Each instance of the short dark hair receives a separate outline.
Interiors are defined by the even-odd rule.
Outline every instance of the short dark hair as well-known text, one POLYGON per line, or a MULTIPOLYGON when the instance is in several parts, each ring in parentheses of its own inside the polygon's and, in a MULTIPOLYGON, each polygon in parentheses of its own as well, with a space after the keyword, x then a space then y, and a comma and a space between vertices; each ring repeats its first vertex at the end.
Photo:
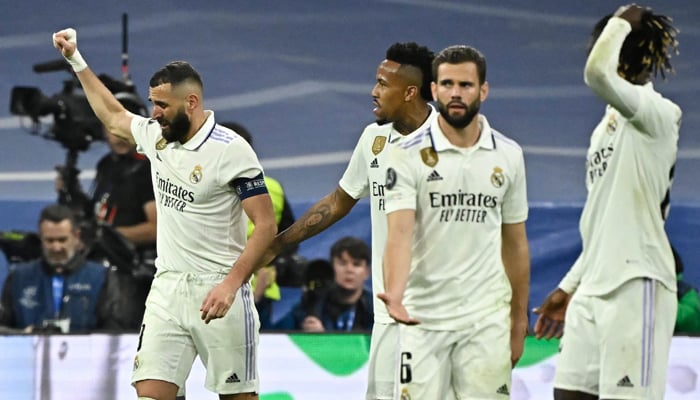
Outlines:
POLYGON ((455 64, 459 64, 468 62, 472 62, 476 64, 479 81, 482 85, 486 80, 486 72, 487 68, 486 64, 486 60, 484 56, 480 51, 473 47, 465 45, 454 45, 446 48, 439 52, 435 57, 432 64, 432 69, 433 81, 438 81, 437 72, 440 65, 444 63, 455 64))
MULTIPOLYGON (((618 70, 627 81, 631 79, 648 69, 655 78, 659 72, 664 80, 667 72, 674 72, 670 61, 672 54, 679 54, 678 47, 679 43, 677 39, 678 30, 671 23, 671 17, 655 14, 648 8, 642 13, 641 29, 632 31, 626 38, 620 52, 618 70)), ((612 15, 606 15, 595 24, 587 48, 589 54, 612 15)))
POLYGON ((420 70, 422 77, 420 90, 420 94, 423 99, 430 102, 432 99, 430 84, 432 80, 431 69, 431 65, 434 58, 434 53, 425 46, 421 46, 414 42, 406 42, 402 43, 398 42, 390 46, 386 52, 386 59, 406 66, 412 66, 420 70))
POLYGON ((340 239, 333 244, 330 250, 331 259, 341 256, 343 252, 347 252, 352 258, 364 260, 369 264, 371 259, 369 246, 362 240, 358 238, 348 236, 340 239))
POLYGON ((65 220, 69 220, 71 224, 72 229, 76 229, 78 225, 77 224, 77 219, 75 213, 68 207, 64 205, 60 204, 51 204, 42 209, 39 219, 39 225, 45 221, 49 221, 55 223, 61 222, 65 220))
POLYGON ((154 73, 149 82, 149 87, 155 87, 169 83, 174 86, 181 84, 187 81, 193 82, 203 88, 202 80, 199 74, 188 62, 182 61, 174 61, 169 63, 154 73))

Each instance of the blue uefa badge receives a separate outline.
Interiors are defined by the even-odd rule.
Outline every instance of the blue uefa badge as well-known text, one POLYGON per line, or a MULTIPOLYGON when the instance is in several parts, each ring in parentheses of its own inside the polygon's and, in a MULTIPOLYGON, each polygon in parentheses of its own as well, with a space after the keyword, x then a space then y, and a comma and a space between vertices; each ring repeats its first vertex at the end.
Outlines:
POLYGON ((394 187, 396 183, 397 177, 396 171, 392 168, 388 168, 387 170, 386 177, 386 185, 385 183, 386 188, 390 190, 394 187))

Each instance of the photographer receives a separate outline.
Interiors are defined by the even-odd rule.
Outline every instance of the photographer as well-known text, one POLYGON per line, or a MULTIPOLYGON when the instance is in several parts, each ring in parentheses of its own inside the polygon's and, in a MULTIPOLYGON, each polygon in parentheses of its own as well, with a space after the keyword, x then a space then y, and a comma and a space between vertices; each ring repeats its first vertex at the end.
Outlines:
MULTIPOLYGON (((9 274, 3 286, 0 308, 0 325, 29 332, 44 331, 85 332, 100 328, 109 324, 106 319, 99 316, 101 310, 106 309, 100 305, 105 301, 105 289, 107 285, 107 268, 94 262, 85 260, 82 244, 80 240, 80 230, 71 209, 63 205, 55 204, 44 208, 40 215, 38 228, 41 241, 42 257, 36 260, 16 265, 9 274)), ((105 313, 108 318, 113 317, 105 313)))
MULTIPOLYGON (((82 214, 85 220, 112 227, 134 246, 142 261, 155 259, 156 221, 156 209, 152 184, 149 161, 135 151, 135 146, 105 131, 105 136, 110 148, 110 153, 106 154, 97 164, 95 179, 88 194, 83 194, 78 184, 74 187, 66 187, 64 177, 65 171, 59 168, 60 173, 56 181, 56 188, 61 200, 63 193, 68 192, 73 204, 67 204, 82 214)), ((147 115, 147 110, 135 93, 132 87, 103 74, 99 77, 128 110, 135 114, 147 115)))

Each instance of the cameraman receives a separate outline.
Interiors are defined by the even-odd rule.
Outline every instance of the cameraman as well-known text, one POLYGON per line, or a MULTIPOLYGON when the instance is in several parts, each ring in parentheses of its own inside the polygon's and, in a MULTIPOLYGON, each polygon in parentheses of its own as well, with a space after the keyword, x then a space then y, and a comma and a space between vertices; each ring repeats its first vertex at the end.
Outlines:
MULTIPOLYGON (((150 170, 150 163, 146 158, 135 151, 135 146, 105 131, 105 135, 111 151, 99 160, 97 166, 95 179, 88 194, 82 193, 79 187, 73 188, 65 188, 62 173, 56 179, 56 188, 60 195, 64 191, 72 192, 69 198, 74 199, 77 204, 69 205, 80 212, 87 221, 95 222, 99 225, 111 226, 134 246, 142 261, 155 259, 156 222, 156 208, 150 170)), ((99 77, 130 112, 144 116, 148 114, 145 106, 137 96, 133 87, 103 74, 99 77)))

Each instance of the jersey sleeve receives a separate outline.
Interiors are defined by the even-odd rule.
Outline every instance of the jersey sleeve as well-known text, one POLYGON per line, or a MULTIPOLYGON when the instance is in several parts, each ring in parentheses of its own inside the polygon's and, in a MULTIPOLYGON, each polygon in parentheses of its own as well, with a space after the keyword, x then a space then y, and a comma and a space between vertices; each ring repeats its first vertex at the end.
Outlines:
POLYGON ((639 87, 639 91, 640 104, 638 110, 629 121, 644 133, 652 137, 660 137, 668 135, 678 135, 680 128, 682 113, 680 107, 671 101, 663 97, 657 92, 648 88, 639 87))
POLYGON ((523 222, 527 219, 528 213, 527 193, 526 184, 526 174, 524 160, 522 151, 519 151, 517 160, 512 167, 513 172, 509 178, 510 182, 509 186, 504 196, 502 207, 502 223, 513 224, 523 222))
POLYGON ((366 129, 360 138, 353 151, 351 158, 341 179, 339 185, 348 195, 355 199, 359 199, 369 195, 369 187, 368 168, 369 162, 365 156, 365 140, 368 131, 366 129))
POLYGON ((631 25, 621 17, 611 17, 592 49, 587 61, 584 78, 588 86, 600 97, 626 117, 637 127, 639 131, 652 137, 657 137, 678 131, 681 118, 681 111, 678 106, 648 87, 652 84, 642 85, 633 84, 621 77, 618 73, 619 56, 625 39, 631 31, 631 25))
POLYGON ((579 286, 583 272, 583 268, 582 257, 579 255, 574 264, 570 269, 565 276, 561 281, 558 286, 562 290, 568 294, 573 294, 579 286))
POLYGON ((219 185, 228 185, 233 188, 233 183, 239 184, 243 181, 259 177, 262 182, 263 170, 255 153, 249 144, 241 138, 237 138, 231 142, 221 154, 217 169, 218 181, 219 185))
POLYGON ((619 111, 623 116, 630 117, 637 111, 639 103, 636 87, 618 74, 619 57, 625 39, 631 30, 630 24, 623 19, 616 17, 611 17, 590 52, 584 71, 584 80, 591 89, 608 104, 619 111))
POLYGON ((131 129, 132 135, 137 146, 136 148, 137 152, 144 154, 150 159, 154 156, 156 149, 155 150, 156 141, 161 137, 160 130, 160 125, 155 120, 136 115, 132 118, 131 125, 131 129))
MULTIPOLYGON (((415 210, 417 202, 417 184, 411 159, 410 151, 398 145, 388 147, 389 154, 386 174, 385 191, 385 210, 387 214, 396 211, 404 209, 410 209, 415 210)), ((416 156, 415 159, 420 160, 420 157, 416 156)))

